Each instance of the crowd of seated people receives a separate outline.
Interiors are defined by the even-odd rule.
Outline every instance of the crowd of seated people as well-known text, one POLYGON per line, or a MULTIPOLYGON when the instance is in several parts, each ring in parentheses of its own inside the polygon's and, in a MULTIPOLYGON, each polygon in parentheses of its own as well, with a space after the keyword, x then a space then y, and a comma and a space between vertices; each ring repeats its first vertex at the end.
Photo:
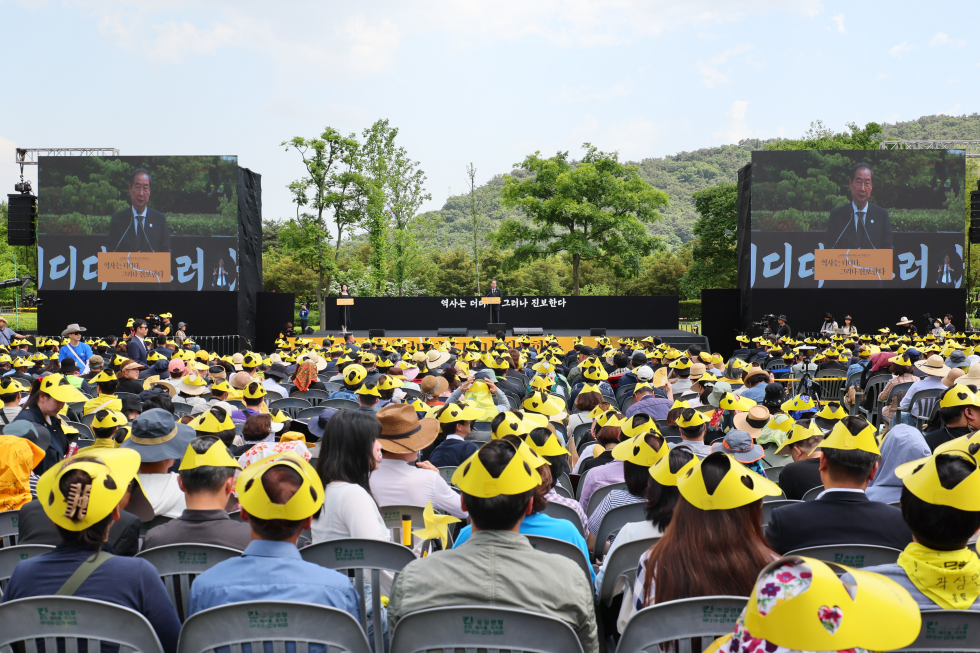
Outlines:
MULTIPOLYGON (((980 587, 956 592, 936 588, 956 569, 974 576, 980 564, 969 544, 980 527, 980 476, 974 456, 980 447, 980 353, 980 336, 822 334, 801 340, 740 338, 732 358, 650 337, 562 341, 552 336, 480 339, 280 339, 272 352, 208 353, 186 336, 178 344, 164 335, 145 341, 145 322, 127 338, 82 339, 83 327, 71 324, 60 339, 17 340, 1 354, 0 511, 18 511, 17 545, 53 545, 55 549, 19 563, 3 588, 2 603, 71 589, 72 595, 121 605, 145 615, 167 653, 175 651, 182 624, 156 569, 137 553, 174 544, 220 546, 242 554, 212 566, 193 580, 186 618, 212 607, 243 601, 293 600, 344 610, 360 620, 363 600, 348 576, 302 560, 302 547, 351 538, 403 544, 418 558, 371 590, 382 593, 386 647, 399 621, 418 610, 458 605, 487 605, 549 615, 568 623, 588 653, 619 637, 637 612, 667 601, 717 595, 754 596, 762 579, 813 573, 822 563, 793 553, 816 546, 871 545, 895 550, 895 562, 852 573, 858 585, 872 572, 886 577, 920 609, 974 609, 980 587), (642 540, 652 543, 635 561, 636 583, 624 586, 612 612, 598 603, 610 559, 622 546, 642 540), (425 529, 392 524, 387 507, 424 509, 425 529), (840 394, 826 397, 819 381, 802 379, 812 363, 820 376, 839 375, 840 394), (536 550, 539 537, 561 541, 584 560, 536 550), (624 506, 638 505, 634 520, 607 527, 624 506), (763 502, 775 499, 796 500, 764 513, 763 502), (439 524, 449 539, 422 536, 439 524), (309 402, 307 412, 276 401, 309 402)), ((782 639, 779 629, 759 638, 784 647, 829 650, 782 639)), ((733 642, 756 622, 740 619, 733 642)))

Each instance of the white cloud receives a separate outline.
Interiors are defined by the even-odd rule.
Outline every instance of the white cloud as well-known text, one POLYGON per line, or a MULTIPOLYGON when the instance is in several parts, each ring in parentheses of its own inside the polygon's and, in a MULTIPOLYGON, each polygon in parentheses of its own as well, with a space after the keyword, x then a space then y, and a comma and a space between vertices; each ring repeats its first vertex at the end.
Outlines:
POLYGON ((731 105, 725 115, 728 119, 723 129, 713 133, 713 137, 719 137, 723 138, 725 143, 736 143, 743 139, 752 137, 753 133, 746 121, 747 109, 750 103, 749 101, 739 100, 735 100, 731 105))
POLYGON ((844 21, 845 18, 843 13, 841 13, 831 17, 832 22, 836 23, 837 27, 837 31, 841 34, 847 34, 844 21))
POLYGON ((962 39, 956 39, 952 38, 945 33, 939 32, 932 37, 929 42, 930 47, 941 47, 945 46, 954 47, 963 47, 966 43, 966 41, 962 39))
POLYGON ((578 103, 596 101, 604 101, 615 98, 627 97, 630 93, 630 88, 628 83, 616 83, 607 88, 594 91, 591 90, 591 85, 581 85, 573 87, 567 84, 562 84, 558 97, 559 100, 566 103, 578 103))
POLYGON ((918 45, 910 44, 906 41, 904 41, 892 47, 889 51, 892 57, 900 58, 904 56, 905 54, 919 49, 918 45))
POLYGON ((718 69, 733 58, 745 54, 754 50, 754 45, 747 43, 743 43, 727 49, 705 62, 699 62, 697 66, 698 72, 702 78, 702 85, 708 88, 712 88, 717 85, 728 83, 730 79, 718 69))

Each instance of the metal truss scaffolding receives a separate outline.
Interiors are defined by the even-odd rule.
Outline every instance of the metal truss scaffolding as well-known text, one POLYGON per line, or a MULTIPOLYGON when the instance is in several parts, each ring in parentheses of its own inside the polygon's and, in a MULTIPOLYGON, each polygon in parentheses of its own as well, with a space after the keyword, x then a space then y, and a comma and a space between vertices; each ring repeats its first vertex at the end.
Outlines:
POLYGON ((980 140, 884 140, 879 145, 879 149, 887 150, 900 149, 935 150, 935 149, 958 150, 965 150, 967 158, 980 158, 980 140))

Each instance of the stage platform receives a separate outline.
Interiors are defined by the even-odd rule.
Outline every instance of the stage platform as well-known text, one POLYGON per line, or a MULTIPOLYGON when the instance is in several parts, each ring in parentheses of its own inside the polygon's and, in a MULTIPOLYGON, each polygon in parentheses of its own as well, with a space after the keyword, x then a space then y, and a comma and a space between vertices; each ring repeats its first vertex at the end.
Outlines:
MULTIPOLYGON (((650 336, 657 337, 672 345, 685 347, 695 344, 710 352, 710 344, 706 336, 678 329, 607 329, 606 333, 615 347, 619 338, 644 338, 650 336)), ((564 349, 569 350, 575 337, 581 336, 584 342, 590 346, 595 343, 595 338, 588 335, 588 330, 557 329, 550 332, 556 336, 564 349)), ((407 330, 385 330, 385 339, 390 340, 394 338, 410 338, 419 339, 430 336, 435 342, 441 342, 446 338, 437 336, 435 331, 407 330)), ((478 339, 487 344, 493 341, 494 337, 478 330, 469 330, 467 336, 457 336, 459 340, 464 343, 472 339, 478 339)), ((340 334, 335 332, 319 331, 305 337, 315 341, 332 340, 339 338, 340 334)), ((356 341, 360 341, 368 337, 367 330, 352 330, 356 341)), ((541 343, 542 337, 531 335, 532 344, 541 343)), ((507 340, 512 341, 515 337, 508 331, 507 340)))

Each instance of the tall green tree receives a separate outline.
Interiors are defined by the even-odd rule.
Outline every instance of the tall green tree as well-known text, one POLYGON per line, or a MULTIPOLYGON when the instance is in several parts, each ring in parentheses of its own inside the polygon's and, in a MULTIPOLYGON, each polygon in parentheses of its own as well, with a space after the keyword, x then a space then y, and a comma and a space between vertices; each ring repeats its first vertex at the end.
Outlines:
POLYGON ((345 137, 332 127, 326 127, 319 137, 310 138, 296 137, 281 144, 288 150, 292 149, 300 155, 306 174, 288 186, 296 206, 296 217, 289 220, 280 229, 279 240, 286 254, 317 274, 316 298, 319 314, 325 314, 325 303, 345 235, 349 238, 353 230, 364 225, 370 206, 380 201, 380 194, 370 177, 365 174, 362 149, 354 134, 345 137))
POLYGON ((737 185, 730 183, 722 183, 694 193, 693 197, 698 218, 693 227, 694 239, 692 249, 693 263, 681 282, 682 294, 687 298, 697 298, 702 288, 733 288, 737 280, 737 255, 736 242, 737 220, 737 185))
POLYGON ((379 120, 363 132, 366 170, 382 194, 382 202, 370 211, 369 241, 374 249, 371 261, 372 277, 379 292, 387 277, 387 261, 392 260, 392 279, 402 297, 405 284, 419 264, 421 256, 421 244, 428 238, 424 235, 426 222, 418 218, 418 211, 423 202, 431 199, 431 195, 425 191, 425 173, 421 170, 419 162, 411 160, 405 148, 394 143, 400 130, 390 126, 388 119, 379 120))
POLYGON ((882 127, 878 123, 872 122, 867 123, 864 128, 860 128, 856 123, 847 123, 848 132, 835 133, 831 128, 825 126, 822 121, 818 120, 811 123, 810 128, 801 139, 781 139, 768 142, 763 148, 767 150, 866 150, 878 149, 879 143, 883 140, 882 127))
POLYGON ((521 208, 530 221, 504 220, 497 235, 497 242, 501 247, 515 246, 509 265, 568 251, 572 258, 572 291, 575 296, 580 293, 579 274, 581 262, 603 260, 616 267, 617 276, 634 276, 639 273, 641 258, 652 250, 658 241, 647 234, 646 227, 661 217, 657 210, 668 206, 668 196, 643 181, 636 166, 620 163, 617 153, 602 152, 590 144, 584 143, 585 157, 578 163, 569 160, 567 152, 560 152, 550 158, 542 158, 539 152, 528 156, 518 167, 533 174, 522 181, 507 175, 503 191, 504 205, 521 208))

